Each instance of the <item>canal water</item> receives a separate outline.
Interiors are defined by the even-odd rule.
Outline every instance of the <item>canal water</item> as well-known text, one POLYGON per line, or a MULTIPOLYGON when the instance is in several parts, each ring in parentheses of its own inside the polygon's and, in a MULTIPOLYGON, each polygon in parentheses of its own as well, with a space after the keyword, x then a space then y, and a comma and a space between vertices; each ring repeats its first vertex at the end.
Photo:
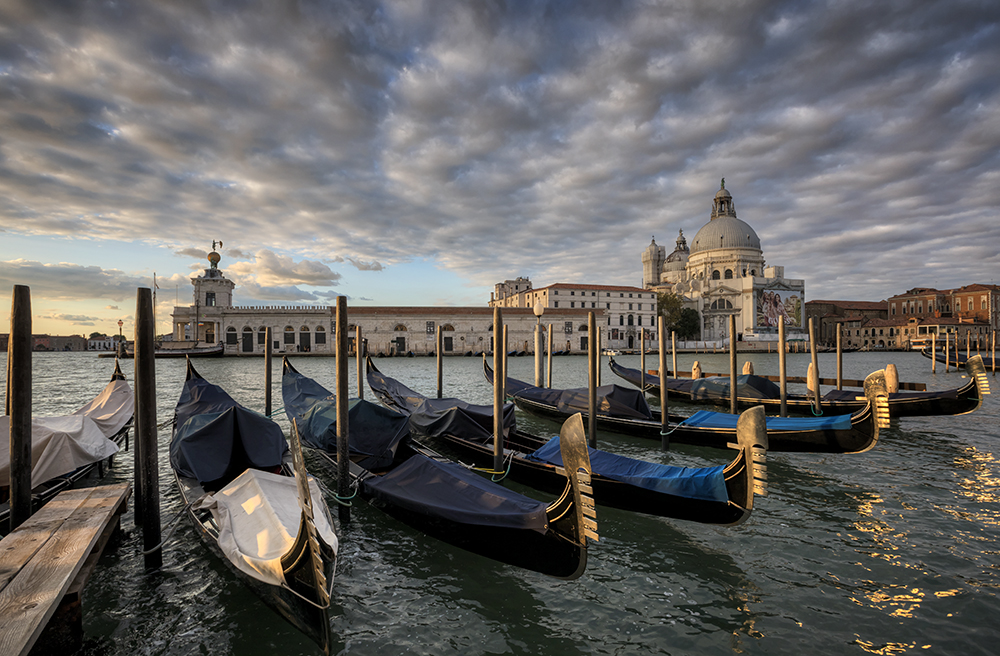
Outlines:
MULTIPOLYGON (((989 376, 994 392, 974 415, 896 419, 872 451, 860 455, 768 454, 769 496, 760 498, 749 521, 730 529, 646 516, 598 507, 600 542, 590 547, 587 572, 577 581, 560 581, 477 557, 419 534, 365 504, 355 506, 348 526, 338 526, 340 549, 332 607, 333 654, 701 654, 996 654, 1000 605, 1000 410, 996 378, 989 376)), ((125 539, 117 552, 106 555, 84 591, 86 655, 176 654, 249 655, 316 654, 314 646, 265 607, 206 551, 185 522, 165 549, 163 570, 144 573, 140 537, 129 512, 124 518, 125 539)), ((36 353, 33 362, 34 413, 39 416, 70 412, 98 393, 110 376, 114 362, 84 353, 36 353)), ((843 377, 859 379, 890 362, 897 366, 902 381, 925 382, 930 390, 958 387, 965 378, 914 353, 846 353, 843 377)), ((199 371, 248 407, 263 410, 263 359, 227 359, 197 361, 199 371)), ((680 445, 663 454, 653 442, 601 433, 599 447, 652 461, 692 466, 725 465, 730 453, 680 445)), ((483 378, 481 359, 457 357, 444 360, 444 395, 491 404, 492 391, 483 378)), ((435 358, 379 359, 379 369, 429 396, 436 393, 435 358)), ((184 361, 158 360, 156 383, 159 421, 169 420, 183 383, 184 361)), ((165 525, 181 509, 167 459, 169 433, 160 432, 161 515, 165 525)), ((554 387, 578 387, 586 385, 586 357, 566 356, 554 358, 554 387)), ((298 358, 295 367, 332 389, 335 375, 332 358, 298 358)), ((727 372, 727 354, 681 354, 680 370, 699 359, 704 371, 727 372)), ((777 354, 747 354, 757 373, 778 374, 777 354)), ((132 452, 122 453, 107 480, 132 480, 132 452)), ((557 425, 518 414, 519 425, 535 433, 556 434, 557 425)), ((532 358, 510 358, 510 376, 532 381, 532 358)), ((789 354, 789 375, 805 376, 809 354, 789 354)), ((835 376, 835 356, 820 354, 820 375, 835 376)), ((280 408, 280 361, 274 361, 274 408, 280 408)), ((307 459, 320 479, 327 475, 319 460, 307 459)), ((355 360, 350 361, 351 392, 357 394, 355 360)), ((639 367, 639 356, 619 356, 626 366, 639 367)), ((601 382, 617 382, 604 364, 601 382)), ((121 366, 132 382, 132 361, 121 366)))

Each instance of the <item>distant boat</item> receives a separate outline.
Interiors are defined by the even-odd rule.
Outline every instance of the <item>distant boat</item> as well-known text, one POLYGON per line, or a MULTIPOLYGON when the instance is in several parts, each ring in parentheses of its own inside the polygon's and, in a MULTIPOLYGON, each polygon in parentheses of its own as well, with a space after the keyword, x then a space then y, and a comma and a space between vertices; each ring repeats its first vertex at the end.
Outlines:
MULTIPOLYGON (((207 346, 197 346, 197 342, 191 341, 165 341, 159 343, 154 351, 154 358, 215 357, 220 357, 224 355, 224 343, 207 346)), ((134 359, 134 345, 131 349, 127 347, 124 354, 120 356, 126 359, 134 359)), ((116 357, 116 352, 100 353, 98 357, 116 357)))

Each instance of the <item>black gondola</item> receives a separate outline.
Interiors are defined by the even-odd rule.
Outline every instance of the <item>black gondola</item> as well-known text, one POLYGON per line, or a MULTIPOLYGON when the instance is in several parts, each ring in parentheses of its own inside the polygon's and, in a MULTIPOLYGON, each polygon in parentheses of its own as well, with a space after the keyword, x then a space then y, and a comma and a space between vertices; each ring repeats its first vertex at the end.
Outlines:
MULTIPOLYGON (((887 399, 890 417, 902 417, 944 415, 959 415, 973 412, 981 406, 984 394, 989 394, 989 386, 980 356, 974 356, 967 365, 971 380, 960 388, 931 392, 914 392, 908 391, 889 393, 887 399)), ((687 403, 729 405, 729 377, 711 377, 693 380, 668 378, 664 380, 670 397, 687 403)), ((780 411, 780 387, 765 377, 740 374, 737 378, 738 406, 744 408, 762 404, 770 415, 780 411)), ((858 412, 868 401, 855 390, 830 390, 820 397, 820 409, 823 414, 842 414, 858 412)), ((658 399, 660 387, 660 377, 647 373, 643 379, 640 370, 624 367, 612 359, 609 364, 613 373, 658 399)), ((786 412, 800 414, 813 414, 813 400, 809 395, 788 393, 786 397, 786 412)))
MULTIPOLYGON (((777 452, 861 453, 869 450, 877 444, 879 427, 888 427, 888 415, 885 406, 886 393, 884 371, 880 370, 869 375, 865 382, 866 406, 853 414, 818 417, 766 417, 768 450, 777 452)), ((597 387, 598 409, 597 425, 599 429, 661 441, 661 413, 647 406, 642 392, 613 385, 597 387)), ((570 412, 583 412, 585 418, 589 416, 589 396, 586 388, 561 390, 537 387, 508 377, 505 392, 519 408, 534 415, 556 420, 570 412)), ((739 415, 719 412, 700 411, 688 417, 669 415, 668 428, 670 442, 723 449, 735 439, 739 415)), ((488 381, 492 383, 492 369, 484 362, 484 372, 488 381)))
POLYGON ((932 356, 929 348, 925 348, 920 351, 923 356, 930 359, 934 359, 942 363, 948 362, 958 368, 959 365, 966 365, 966 362, 978 357, 981 359, 984 369, 994 367, 994 358, 991 356, 983 356, 978 354, 970 357, 963 353, 953 351, 947 354, 943 350, 937 349, 932 356))
MULTIPOLYGON (((101 478, 112 465, 115 453, 126 439, 133 423, 134 395, 116 359, 111 380, 95 398, 72 414, 63 418, 37 418, 33 420, 32 437, 33 478, 43 477, 37 484, 33 479, 31 497, 33 513, 59 493, 96 472, 96 477, 101 478), (66 445, 72 454, 45 454, 46 449, 56 448, 56 444, 39 444, 39 434, 50 428, 65 433, 66 445), (69 444, 72 434, 77 434, 87 443, 82 446, 69 444), (98 432, 113 444, 104 446, 95 442, 98 432), (72 469, 68 473, 64 469, 51 471, 57 463, 72 469), (53 422, 70 420, 71 426, 57 426, 53 422), (49 471, 55 475, 51 477, 41 471, 49 471), (44 463, 52 463, 47 468, 44 463), (88 455, 93 459, 88 462, 88 455)), ((0 534, 9 529, 9 441, 5 438, 0 442, 0 534)), ((0 417, 0 434, 7 436, 9 430, 6 417, 0 417)))
MULTIPOLYGON (((676 467, 646 462, 589 448, 595 501, 600 505, 660 516, 712 524, 733 525, 746 521, 752 511, 755 492, 766 493, 764 466, 768 440, 762 421, 748 419, 739 428, 730 447, 739 451, 735 459, 726 466, 696 468, 676 467)), ((487 466, 493 463, 493 406, 478 406, 456 399, 429 399, 380 372, 369 358, 367 365, 367 379, 372 390, 382 403, 409 416, 412 431, 436 440, 450 449, 487 466)), ((544 491, 557 492, 562 480, 561 463, 555 450, 559 438, 544 438, 519 431, 515 425, 513 404, 504 407, 504 452, 512 479, 544 491)))
MULTIPOLYGON (((587 557, 586 536, 596 540, 596 512, 589 494, 581 491, 578 477, 564 476, 562 496, 549 505, 501 486, 425 447, 410 436, 408 416, 362 399, 350 399, 348 414, 349 475, 358 495, 395 518, 442 541, 502 562, 563 579, 575 579, 585 571, 587 557)), ((286 415, 297 427, 304 443, 327 460, 337 473, 337 412, 335 394, 298 372, 285 357, 283 364, 282 392, 286 415)), ((566 459, 568 451, 581 460, 567 470, 590 472, 582 431, 564 430, 560 447, 566 459)))
POLYGON ((169 459, 187 512, 204 544, 272 609, 329 653, 330 643, 329 605, 338 542, 322 490, 314 478, 307 476, 298 443, 293 436, 291 451, 279 426, 269 418, 242 407, 221 388, 202 379, 188 360, 186 380, 176 407, 169 459))

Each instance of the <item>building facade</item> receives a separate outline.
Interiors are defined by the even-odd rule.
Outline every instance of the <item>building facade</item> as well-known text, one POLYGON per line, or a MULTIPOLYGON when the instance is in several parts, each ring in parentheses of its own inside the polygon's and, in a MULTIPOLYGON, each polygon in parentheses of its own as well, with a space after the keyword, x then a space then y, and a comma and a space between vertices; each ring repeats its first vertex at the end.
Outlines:
POLYGON ((566 310, 582 310, 595 313, 598 326, 602 332, 601 346, 605 348, 630 350, 639 348, 640 340, 644 340, 647 348, 654 337, 648 332, 656 327, 657 297, 655 292, 632 286, 557 283, 541 288, 534 288, 528 278, 519 278, 496 284, 490 300, 490 307, 533 309, 538 303, 547 312, 566 310))
POLYGON ((729 318, 735 316, 738 341, 776 341, 779 322, 784 322, 788 339, 801 339, 804 328, 805 283, 802 279, 785 279, 783 266, 766 266, 759 238, 751 226, 737 217, 734 200, 723 182, 714 198, 709 222, 700 228, 689 245, 681 230, 674 251, 669 255, 654 239, 642 254, 644 289, 655 292, 671 292, 681 297, 686 306, 699 312, 703 340, 714 341, 727 339, 729 318))
MULTIPOLYGON (((203 346, 224 343, 226 355, 262 355, 267 347, 267 330, 271 332, 272 352, 329 355, 335 353, 336 308, 329 306, 237 306, 232 304, 236 285, 218 267, 220 256, 213 251, 209 256, 210 267, 193 279, 193 305, 174 307, 172 315, 172 339, 203 346)), ((353 306, 348 308, 349 345, 352 351, 359 328, 369 353, 387 355, 425 355, 436 351, 437 327, 442 331, 442 354, 461 355, 493 352, 493 309, 489 307, 388 307, 353 306)), ((546 310, 540 320, 529 308, 510 307, 502 311, 508 334, 508 350, 534 352, 534 332, 537 324, 553 330, 553 350, 578 353, 587 351, 588 309, 556 307, 546 310)))

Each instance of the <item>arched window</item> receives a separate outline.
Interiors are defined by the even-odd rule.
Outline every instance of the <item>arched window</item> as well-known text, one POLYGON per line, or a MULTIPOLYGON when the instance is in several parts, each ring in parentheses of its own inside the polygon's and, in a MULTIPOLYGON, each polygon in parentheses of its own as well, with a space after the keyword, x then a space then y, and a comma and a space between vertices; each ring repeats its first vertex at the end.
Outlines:
POLYGON ((752 277, 756 276, 756 273, 754 269, 751 269, 750 272, 750 276, 752 277))
POLYGON ((733 279, 733 271, 730 269, 726 269, 724 275, 725 279, 733 279))
POLYGON ((581 324, 579 328, 578 329, 579 331, 586 332, 588 331, 588 324, 581 324))
POLYGON ((226 343, 232 345, 238 344, 238 335, 237 330, 233 327, 228 327, 226 333, 226 343))
POLYGON ((629 326, 633 326, 634 324, 634 315, 629 314, 628 317, 627 325, 629 326))
POLYGON ((712 275, 712 280, 719 280, 721 276, 720 277, 720 272, 717 270, 713 270, 712 275))
POLYGON ((446 324, 440 328, 443 331, 454 331, 454 327, 450 324, 446 324))
POLYGON ((326 344, 326 337, 325 328, 321 325, 316 327, 315 332, 315 344, 326 344))
POLYGON ((624 325, 624 315, 619 315, 619 325, 622 326, 624 325))
POLYGON ((266 345, 266 327, 262 326, 258 328, 257 341, 257 345, 266 345))
POLYGON ((295 343, 295 332, 293 326, 286 326, 284 329, 284 344, 290 345, 295 343))
POLYGON ((402 324, 397 324, 394 328, 393 330, 397 332, 406 332, 407 330, 406 326, 402 324))

